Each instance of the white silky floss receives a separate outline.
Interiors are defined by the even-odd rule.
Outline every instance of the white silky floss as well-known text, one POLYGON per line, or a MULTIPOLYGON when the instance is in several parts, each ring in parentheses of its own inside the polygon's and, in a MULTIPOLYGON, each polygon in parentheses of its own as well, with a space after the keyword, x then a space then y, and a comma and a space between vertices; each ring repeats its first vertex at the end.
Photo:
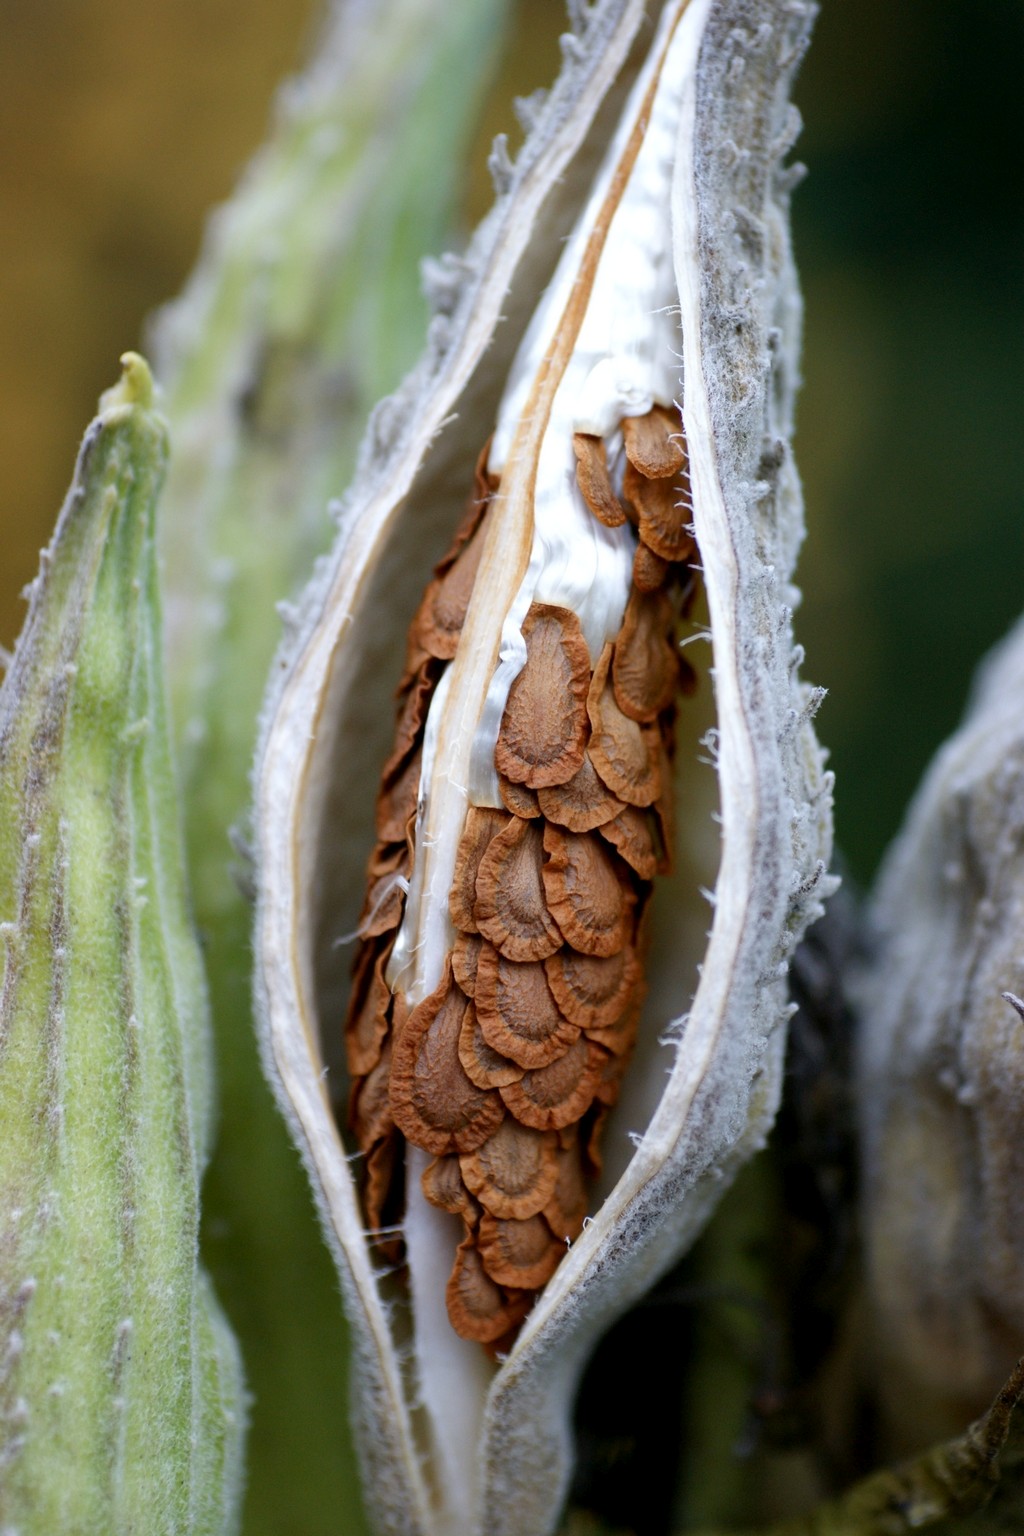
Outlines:
MULTIPOLYGON (((494 751, 510 687, 526 661, 522 624, 533 602, 569 608, 578 615, 593 666, 620 629, 631 583, 635 536, 628 525, 607 529, 589 511, 577 486, 572 434, 582 432, 606 438, 610 465, 621 459, 620 423, 624 417, 645 415, 655 403, 669 406, 679 392, 681 341, 672 263, 669 200, 682 82, 689 58, 685 37, 678 30, 668 47, 642 146, 610 225, 577 341, 556 394, 540 451, 535 488, 533 548, 527 572, 503 625, 498 662, 476 733, 468 786, 470 804, 501 807, 494 751)), ((517 352, 499 411, 488 467, 492 474, 500 474, 540 364, 552 346, 593 228, 649 84, 649 70, 635 84, 632 100, 594 188, 517 352)))

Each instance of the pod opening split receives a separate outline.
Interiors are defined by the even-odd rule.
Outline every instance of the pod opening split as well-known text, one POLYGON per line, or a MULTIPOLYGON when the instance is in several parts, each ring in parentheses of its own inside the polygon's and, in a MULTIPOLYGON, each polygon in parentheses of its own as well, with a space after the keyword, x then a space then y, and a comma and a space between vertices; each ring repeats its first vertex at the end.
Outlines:
POLYGON ((812 8, 745 2, 741 28, 725 0, 667 6, 646 63, 643 6, 609 0, 597 7, 496 211, 469 254, 463 300, 443 319, 424 364, 375 422, 333 554, 311 586, 276 672, 258 770, 260 986, 268 1064, 306 1160, 339 1267, 358 1350, 358 1422, 370 1501, 382 1530, 508 1533, 552 1529, 569 1474, 568 1405, 596 1336, 680 1254, 772 1121, 781 1072, 787 958, 827 887, 829 781, 811 730, 812 699, 796 677, 787 582, 802 528, 799 489, 787 450, 799 319, 785 223, 786 92, 812 8), (569 221, 560 218, 573 164, 592 162, 598 137, 609 147, 569 221), (538 264, 547 283, 514 357, 506 314, 524 317, 538 264), (631 47, 632 95, 614 131, 601 118, 613 88, 621 108, 631 47), (673 815, 668 779, 679 778, 685 814, 673 815), (387 696, 401 682, 398 728, 387 696), (411 1304, 397 1267, 409 1262, 411 1304), (470 515, 451 543, 468 493, 470 515))

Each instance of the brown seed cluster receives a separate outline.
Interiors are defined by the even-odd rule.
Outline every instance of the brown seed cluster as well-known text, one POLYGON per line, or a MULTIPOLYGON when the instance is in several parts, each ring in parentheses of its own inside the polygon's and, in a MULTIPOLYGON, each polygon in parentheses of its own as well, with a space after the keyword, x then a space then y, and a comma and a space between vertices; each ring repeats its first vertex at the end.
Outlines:
POLYGON ((601 1169, 600 1134, 633 1046, 643 994, 643 918, 652 879, 669 865, 672 733, 677 695, 693 684, 674 644, 677 621, 692 597, 694 579, 685 564, 695 553, 684 510, 685 451, 677 412, 656 406, 647 416, 623 421, 626 462, 621 499, 613 487, 602 438, 574 437, 580 491, 593 514, 611 527, 631 520, 638 532, 633 584, 620 633, 594 667, 574 612, 534 602, 523 625, 527 659, 509 694, 494 754, 504 808, 470 807, 461 837, 448 909, 457 936, 437 989, 411 1011, 384 979, 412 864, 423 732, 433 689, 457 646, 480 558, 493 482, 481 455, 470 512, 425 593, 412 627, 394 748, 383 774, 345 1041, 351 1078, 350 1124, 365 1161, 363 1200, 367 1222, 385 1256, 400 1261, 405 1140, 433 1155, 421 1181, 427 1201, 461 1219, 463 1234, 447 1289, 447 1308, 454 1330, 495 1350, 505 1349, 586 1218, 588 1184, 601 1169))

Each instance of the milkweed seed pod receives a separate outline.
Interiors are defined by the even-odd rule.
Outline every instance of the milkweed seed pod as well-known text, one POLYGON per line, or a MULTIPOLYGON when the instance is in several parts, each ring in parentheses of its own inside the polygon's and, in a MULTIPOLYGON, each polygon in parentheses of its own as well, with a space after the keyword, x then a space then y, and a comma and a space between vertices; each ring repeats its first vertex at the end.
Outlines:
POLYGON ((380 1531, 518 1534, 554 1528, 571 1466, 568 1414, 575 1382, 598 1336, 694 1239, 738 1166, 763 1140, 778 1101, 789 954, 827 889, 830 787, 810 725, 818 696, 797 681, 789 578, 803 523, 788 445, 800 314, 788 246, 786 154, 796 127, 786 94, 812 19, 811 5, 696 1, 656 8, 614 0, 576 13, 562 75, 545 103, 527 103, 528 137, 514 167, 500 140, 491 159, 499 199, 465 255, 427 273, 436 309, 425 359, 373 420, 333 551, 305 595, 276 666, 257 766, 259 990, 267 1064, 308 1166, 341 1276, 357 1352, 355 1416, 371 1513, 380 1531), (694 678, 677 649, 692 627, 710 643, 711 671, 694 678), (713 887, 711 930, 698 906, 700 884, 713 887), (386 695, 399 685, 398 726, 386 695))
POLYGON ((858 1096, 862 1133, 863 1199, 869 1299, 880 1387, 895 1450, 940 1436, 980 1411, 1024 1346, 1024 1147, 1020 1131, 1024 1086, 1024 854, 1020 845, 1024 813, 1024 628, 1018 627, 983 667, 966 720, 932 765, 883 869, 872 912, 877 948, 860 990, 858 1096))
POLYGON ((34 1536, 60 1532, 223 1535, 236 1528, 240 1496, 244 1398, 237 1349, 197 1261, 200 1175, 208 1153, 211 1123, 208 1017, 199 951, 188 912, 164 703, 153 517, 167 457, 166 426, 153 407, 150 373, 141 357, 126 354, 122 383, 107 393, 83 443, 70 493, 30 594, 29 614, 0 694, 0 1124, 0 1530, 34 1536))

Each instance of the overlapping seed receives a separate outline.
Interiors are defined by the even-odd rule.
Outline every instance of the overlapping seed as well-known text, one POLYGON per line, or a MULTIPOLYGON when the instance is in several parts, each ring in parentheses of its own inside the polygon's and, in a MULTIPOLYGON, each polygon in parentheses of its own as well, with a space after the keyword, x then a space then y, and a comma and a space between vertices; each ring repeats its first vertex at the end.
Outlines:
POLYGON ((378 799, 378 844, 371 857, 346 1032, 352 1134, 365 1157, 363 1198, 367 1224, 386 1257, 398 1259, 406 1140, 434 1155, 420 1182, 426 1201, 460 1220, 463 1228, 445 1298, 455 1331, 496 1351, 506 1348, 586 1218, 588 1185, 600 1170, 600 1135, 631 1053, 644 990, 641 931, 648 887, 670 860, 672 730, 677 698, 693 682, 678 657, 675 629, 692 596, 693 579, 685 563, 696 554, 685 505, 686 458, 678 412, 656 405, 647 415, 621 423, 626 462, 617 491, 603 439, 577 434, 574 441, 579 489, 594 516, 610 527, 630 519, 639 532, 632 589, 619 634, 593 665, 577 617, 569 608, 534 602, 522 626, 527 660, 509 693, 494 754, 502 805, 469 807, 448 904, 456 939, 438 987, 411 1011, 384 979, 410 879, 423 735, 431 696, 456 647, 475 578, 493 491, 482 454, 469 514, 430 584, 412 626, 396 736, 378 799))

